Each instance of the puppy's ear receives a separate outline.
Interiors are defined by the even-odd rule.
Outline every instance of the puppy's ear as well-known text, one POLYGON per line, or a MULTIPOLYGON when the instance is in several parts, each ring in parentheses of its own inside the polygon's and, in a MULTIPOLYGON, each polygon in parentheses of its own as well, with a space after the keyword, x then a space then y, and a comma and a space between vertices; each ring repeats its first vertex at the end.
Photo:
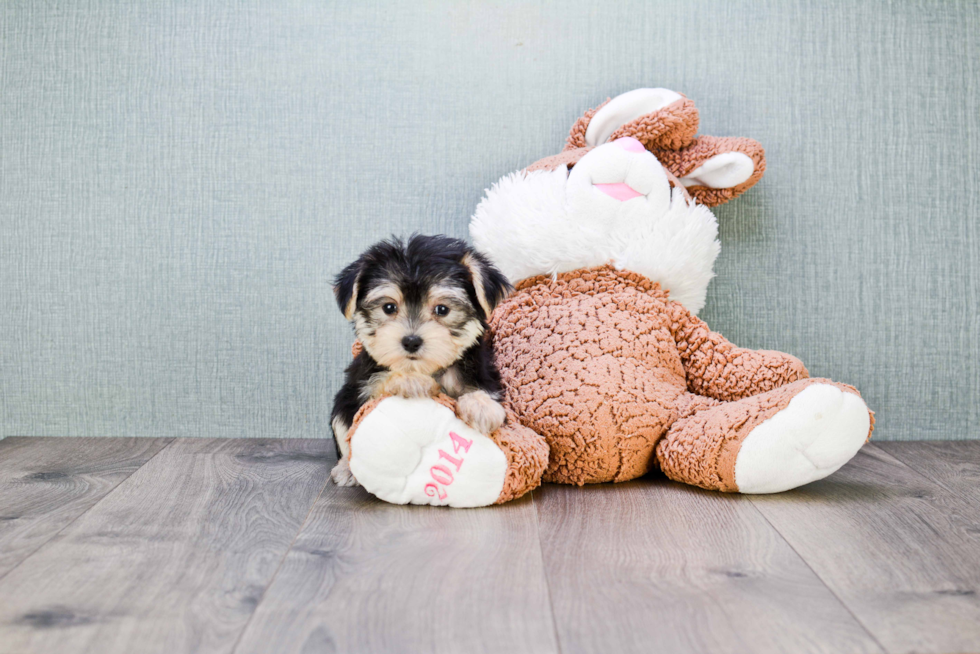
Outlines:
POLYGON ((462 262, 469 269, 477 298, 480 306, 484 313, 484 318, 489 319, 495 307, 513 291, 513 287, 503 274, 481 254, 471 251, 465 255, 462 262))
POLYGON ((338 305, 348 322, 353 318, 359 292, 360 278, 364 267, 363 261, 359 259, 345 267, 336 277, 333 289, 338 305))

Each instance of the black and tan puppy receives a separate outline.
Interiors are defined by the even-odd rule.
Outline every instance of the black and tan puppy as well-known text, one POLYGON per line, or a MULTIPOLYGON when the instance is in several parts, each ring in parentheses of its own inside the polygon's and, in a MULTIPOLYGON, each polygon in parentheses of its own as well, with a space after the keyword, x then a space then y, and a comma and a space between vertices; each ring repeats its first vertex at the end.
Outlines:
POLYGON ((406 242, 394 238, 372 246, 336 277, 334 290, 338 304, 364 347, 346 371, 346 380, 335 399, 331 422, 341 458, 330 477, 339 485, 356 485, 350 472, 345 437, 359 408, 372 399, 388 394, 409 398, 427 397, 441 392, 458 399, 458 414, 462 420, 481 433, 488 434, 502 425, 506 414, 498 401, 501 395, 500 378, 494 366, 492 346, 485 334, 488 319, 495 306, 513 289, 507 280, 487 259, 460 240, 443 236, 413 236, 406 242))

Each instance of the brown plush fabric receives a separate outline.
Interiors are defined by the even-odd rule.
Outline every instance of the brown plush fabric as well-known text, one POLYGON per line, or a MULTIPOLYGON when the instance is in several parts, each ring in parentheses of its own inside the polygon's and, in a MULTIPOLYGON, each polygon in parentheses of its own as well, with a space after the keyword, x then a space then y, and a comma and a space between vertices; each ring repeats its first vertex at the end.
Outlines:
POLYGON ((800 360, 788 354, 776 351, 752 350, 741 348, 731 343, 721 335, 711 331, 705 323, 691 314, 678 303, 670 303, 671 331, 673 335, 686 372, 688 390, 699 395, 725 401, 736 400, 770 390, 809 376, 808 372, 800 360))
POLYGON ((552 456, 544 480, 577 484, 627 480, 642 475, 650 468, 656 442, 676 418, 675 401, 686 390, 683 367, 669 325, 666 294, 643 276, 604 267, 562 274, 555 280, 540 276, 519 282, 517 292, 495 309, 491 324, 497 361, 509 401, 525 425, 548 438, 552 456))
POLYGON ((685 97, 657 111, 643 116, 622 126, 609 136, 610 141, 625 137, 633 137, 640 141, 649 150, 661 149, 674 150, 686 147, 693 141, 698 129, 699 115, 693 101, 685 97))
MULTIPOLYGON (((504 484, 500 495, 495 503, 499 504, 522 496, 540 485, 542 474, 548 462, 549 450, 545 439, 522 425, 513 412, 508 410, 506 423, 489 437, 503 452, 507 461, 507 467, 504 484)), ((358 412, 346 437, 348 447, 350 448, 352 436, 366 415, 372 411, 385 397, 368 401, 358 412)), ((456 412, 456 402, 448 396, 441 394, 432 398, 435 402, 456 412)), ((357 456, 352 448, 349 456, 357 456)))
POLYGON ((731 402, 714 402, 713 406, 703 402, 707 399, 692 394, 680 402, 687 410, 686 415, 675 422, 656 447, 657 461, 662 471, 671 479, 711 490, 739 492, 734 475, 735 461, 743 440, 756 427, 786 407, 793 398, 806 387, 815 383, 831 384, 844 391, 860 395, 853 387, 825 379, 811 378, 796 381, 769 391, 731 402))
POLYGON ((549 446, 544 438, 521 424, 512 411, 508 411, 505 425, 489 436, 505 454, 508 464, 504 486, 496 503, 499 504, 522 496, 540 485, 543 473, 549 462, 549 446))
MULTIPOLYGON (((545 436, 552 450, 544 481, 577 484, 631 480, 656 467, 655 446, 681 418, 710 417, 723 400, 735 400, 767 392, 808 376, 805 368, 795 357, 777 352, 747 350, 733 345, 669 298, 659 285, 635 273, 604 266, 550 277, 535 277, 518 283, 517 292, 498 307, 490 321, 497 359, 510 405, 526 427, 545 436)), ((710 470, 721 461, 708 441, 696 440, 688 449, 691 460, 681 464, 674 457, 667 461, 672 474, 695 483, 728 474, 710 470)), ((725 411, 748 411, 764 398, 725 411)), ((678 429, 678 443, 690 441, 687 430, 678 429)), ((788 387, 778 401, 798 392, 788 387)), ((758 415, 769 405, 759 404, 758 415)), ((665 455, 676 451, 666 446, 665 455)), ((718 441, 729 444, 731 436, 718 441)))
POLYGON ((495 310, 491 325, 497 361, 511 406, 527 427, 546 436, 552 451, 544 480, 578 484, 628 480, 644 474, 651 466, 656 442, 676 418, 676 399, 687 390, 684 369, 670 327, 667 296, 658 286, 638 274, 616 271, 609 266, 560 274, 556 280, 540 276, 519 283, 517 292, 495 310))

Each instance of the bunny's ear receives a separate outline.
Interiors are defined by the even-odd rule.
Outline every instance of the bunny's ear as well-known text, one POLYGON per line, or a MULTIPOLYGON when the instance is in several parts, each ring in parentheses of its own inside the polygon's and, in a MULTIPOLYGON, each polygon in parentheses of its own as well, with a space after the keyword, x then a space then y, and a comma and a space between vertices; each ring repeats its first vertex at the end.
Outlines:
POLYGON ((698 114, 693 102, 676 92, 662 88, 641 88, 619 95, 587 113, 574 124, 567 141, 566 150, 584 147, 594 147, 609 141, 624 137, 635 137, 649 149, 656 148, 678 149, 687 145, 692 141, 698 127, 698 114))
POLYGON ((761 179, 766 166, 764 150, 758 142, 748 138, 699 136, 693 144, 680 150, 653 150, 653 154, 674 174, 693 197, 701 203, 710 207, 722 204, 742 194, 761 179))

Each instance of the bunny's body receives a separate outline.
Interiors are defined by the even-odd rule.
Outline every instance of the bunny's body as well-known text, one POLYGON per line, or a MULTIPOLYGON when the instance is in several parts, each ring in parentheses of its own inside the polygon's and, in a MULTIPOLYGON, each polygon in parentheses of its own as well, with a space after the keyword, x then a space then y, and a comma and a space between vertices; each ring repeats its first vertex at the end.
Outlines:
POLYGON ((547 438, 550 455, 543 481, 576 484, 628 481, 658 468, 677 481, 728 492, 778 492, 825 477, 851 458, 870 433, 870 414, 854 388, 822 379, 809 379, 805 366, 796 358, 777 351, 753 351, 735 346, 709 328, 648 278, 609 265, 527 280, 493 313, 492 332, 508 403, 524 425, 547 438), (764 422, 789 409, 794 427, 776 435, 776 442, 743 450, 746 441, 764 422))

